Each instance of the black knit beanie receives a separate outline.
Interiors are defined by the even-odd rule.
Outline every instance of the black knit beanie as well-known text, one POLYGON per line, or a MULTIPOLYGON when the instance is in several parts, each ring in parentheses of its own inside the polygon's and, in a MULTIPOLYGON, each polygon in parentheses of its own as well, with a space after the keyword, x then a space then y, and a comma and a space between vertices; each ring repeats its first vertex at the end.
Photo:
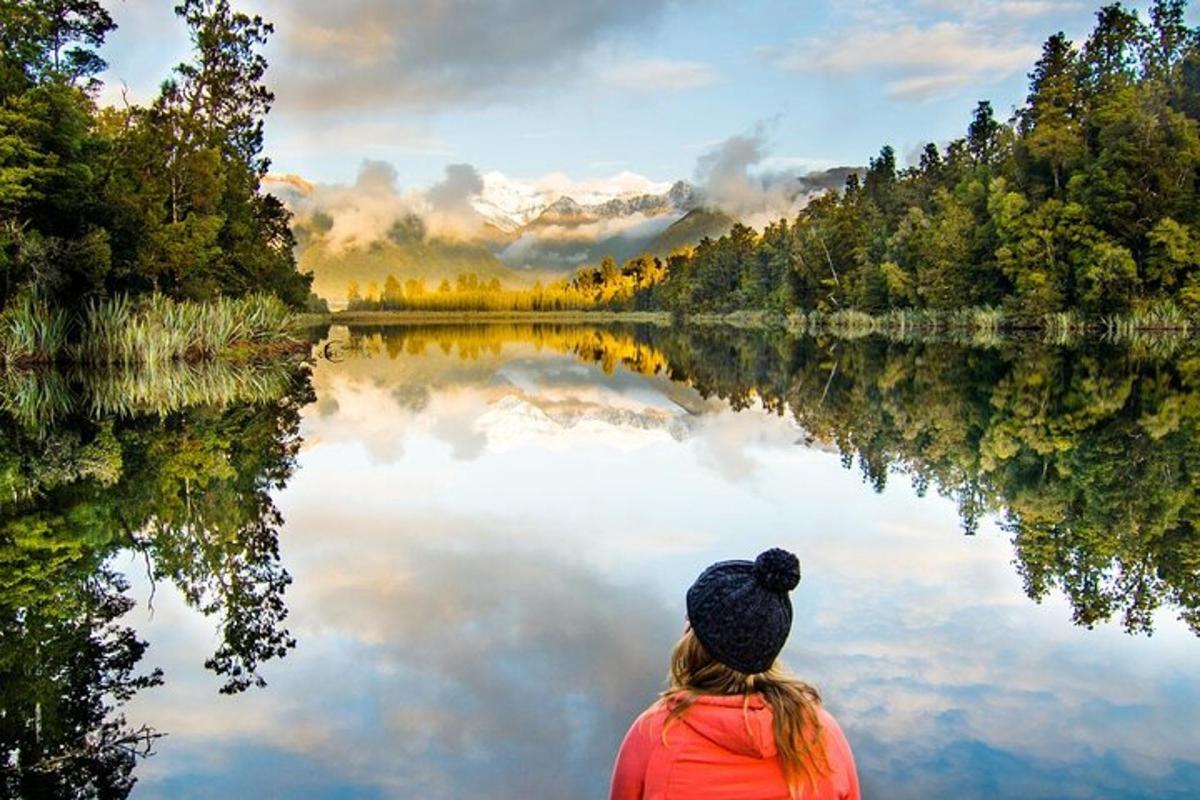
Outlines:
POLYGON ((692 628, 699 641, 713 658, 739 672, 756 675, 769 669, 782 649, 790 631, 793 614, 789 593, 800 581, 800 563, 795 555, 778 547, 762 552, 754 562, 740 560, 719 562, 704 570, 687 592, 687 613, 692 628))

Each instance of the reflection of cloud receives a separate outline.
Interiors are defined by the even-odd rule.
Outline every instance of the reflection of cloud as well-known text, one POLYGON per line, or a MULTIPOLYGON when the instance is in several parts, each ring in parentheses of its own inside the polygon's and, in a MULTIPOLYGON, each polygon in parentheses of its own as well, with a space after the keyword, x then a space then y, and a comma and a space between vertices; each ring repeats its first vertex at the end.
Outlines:
POLYGON ((303 433, 320 437, 278 503, 288 522, 281 538, 284 562, 296 577, 288 598, 299 648, 267 669, 268 691, 221 699, 199 664, 211 649, 211 628, 161 588, 146 634, 152 645, 146 662, 167 667, 168 684, 135 699, 131 720, 156 723, 171 734, 142 770, 142 797, 174 797, 199 784, 268 796, 315 796, 603 798, 612 757, 627 722, 657 689, 682 612, 682 591, 704 566, 719 559, 750 557, 771 545, 799 552, 805 576, 794 596, 796 623, 784 657, 821 688, 856 749, 867 796, 887 798, 1182 797, 1200 783, 1195 638, 1166 613, 1153 639, 1126 638, 1115 624, 1088 631, 1071 626, 1065 600, 1029 603, 1011 566, 1012 546, 994 523, 964 538, 953 501, 920 496, 901 480, 877 495, 834 455, 794 445, 792 422, 754 408, 735 414, 714 401, 696 402, 686 443, 654 431, 633 454, 562 425, 509 449, 483 448, 470 462, 456 459, 483 430, 478 420, 501 403, 531 405, 546 415, 586 413, 591 406, 636 413, 672 408, 667 392, 691 390, 619 369, 611 376, 564 355, 511 342, 470 362, 431 344, 425 354, 388 356, 384 341, 378 356, 316 366, 318 404, 335 397, 340 411, 328 418, 308 409, 303 433), (373 441, 403 441, 406 458, 388 463, 362 457, 373 441), (428 403, 397 407, 396 396, 428 396, 428 403))
POLYGON ((703 418, 703 432, 696 437, 699 463, 711 469, 727 481, 753 485, 762 466, 751 451, 756 446, 774 446, 778 448, 791 448, 798 430, 793 423, 781 416, 726 411, 703 418))
POLYGON ((298 668, 273 682, 273 695, 248 696, 254 713, 244 717, 225 703, 181 709, 171 717, 171 747, 158 758, 170 762, 194 752, 238 752, 249 736, 262 757, 207 767, 248 773, 240 784, 281 784, 263 780, 272 763, 300 756, 321 766, 325 784, 350 785, 405 797, 577 798, 598 796, 625 726, 656 691, 679 621, 663 618, 657 601, 643 589, 602 579, 574 560, 538 550, 521 550, 495 529, 443 516, 410 518, 396 525, 382 519, 326 551, 323 557, 298 563, 293 616, 302 644, 286 666, 298 668), (337 665, 337 681, 320 680, 309 670, 337 665), (292 718, 301 697, 305 719, 292 718))

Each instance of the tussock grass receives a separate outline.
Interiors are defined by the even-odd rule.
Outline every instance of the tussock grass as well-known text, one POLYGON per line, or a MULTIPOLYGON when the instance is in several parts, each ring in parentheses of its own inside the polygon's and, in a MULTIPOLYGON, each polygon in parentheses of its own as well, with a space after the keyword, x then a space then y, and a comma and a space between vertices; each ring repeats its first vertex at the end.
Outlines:
POLYGON ((293 342, 294 317, 282 302, 270 295, 252 295, 241 298, 219 298, 207 302, 175 301, 158 294, 132 300, 124 296, 92 301, 75 315, 53 307, 33 294, 19 296, 0 315, 0 363, 7 365, 65 363, 101 365, 161 364, 176 361, 193 361, 215 358, 243 346, 293 342))
POLYGON ((70 315, 64 310, 52 307, 43 299, 33 294, 22 294, 13 300, 0 314, 0 362, 9 363, 20 361, 35 363, 51 363, 66 349, 70 325, 70 315))
POLYGON ((167 414, 193 407, 204 406, 222 407, 237 404, 260 405, 277 401, 288 393, 296 368, 294 361, 284 359, 266 363, 240 364, 219 360, 195 362, 174 361, 151 365, 114 366, 98 369, 87 367, 26 370, 0 369, 0 410, 28 429, 43 429, 69 414, 80 413, 98 420, 113 417, 130 417, 140 414, 167 414))

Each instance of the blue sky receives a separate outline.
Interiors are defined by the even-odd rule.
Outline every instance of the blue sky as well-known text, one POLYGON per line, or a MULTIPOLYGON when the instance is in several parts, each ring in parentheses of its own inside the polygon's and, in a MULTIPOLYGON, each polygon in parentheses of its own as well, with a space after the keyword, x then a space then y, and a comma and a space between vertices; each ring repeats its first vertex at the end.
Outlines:
MULTIPOLYGON (((401 185, 427 185, 441 178, 446 163, 466 163, 526 179, 561 171, 581 180, 629 170, 660 181, 694 176, 697 158, 723 140, 762 127, 769 157, 759 168, 860 164, 888 142, 904 157, 928 140, 945 141, 960 134, 977 99, 989 98, 1005 116, 1024 97, 1025 77, 1045 37, 1061 29, 1078 41, 1087 35, 1097 3, 1072 0, 865 0, 861 2, 626 0, 563 3, 558 0, 516 0, 502 4, 472 0, 234 0, 240 8, 263 13, 278 26, 268 52, 277 104, 268 126, 268 149, 277 170, 327 182, 350 182, 365 158, 394 164, 401 185)), ((105 99, 119 98, 118 82, 125 81, 134 100, 146 100, 188 45, 166 2, 160 0, 106 0, 120 26, 104 52, 111 65, 105 99)))

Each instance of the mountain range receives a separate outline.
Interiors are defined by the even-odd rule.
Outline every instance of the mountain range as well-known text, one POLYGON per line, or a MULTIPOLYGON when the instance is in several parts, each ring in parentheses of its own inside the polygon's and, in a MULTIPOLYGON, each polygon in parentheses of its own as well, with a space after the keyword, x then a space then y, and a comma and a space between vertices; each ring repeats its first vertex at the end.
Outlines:
MULTIPOLYGON (((469 197, 455 227, 447 229, 444 219, 398 202, 395 209, 369 208, 376 219, 389 210, 395 218, 381 234, 347 240, 332 234, 339 213, 366 213, 341 195, 335 210, 321 211, 319 188, 295 176, 268 176, 265 187, 294 209, 300 267, 314 273, 314 291, 336 304, 344 298, 352 280, 366 290, 372 282, 380 285, 391 275, 402 281, 421 277, 431 286, 462 273, 474 273, 484 280, 498 278, 503 284, 518 286, 571 274, 582 265, 598 263, 606 255, 620 262, 643 253, 660 256, 727 232, 738 219, 706 202, 704 193, 686 181, 654 182, 628 172, 594 182, 576 182, 554 174, 535 183, 517 182, 497 172, 481 176, 482 190, 469 197)), ((798 178, 796 196, 816 194, 843 183, 850 168, 798 178)))

